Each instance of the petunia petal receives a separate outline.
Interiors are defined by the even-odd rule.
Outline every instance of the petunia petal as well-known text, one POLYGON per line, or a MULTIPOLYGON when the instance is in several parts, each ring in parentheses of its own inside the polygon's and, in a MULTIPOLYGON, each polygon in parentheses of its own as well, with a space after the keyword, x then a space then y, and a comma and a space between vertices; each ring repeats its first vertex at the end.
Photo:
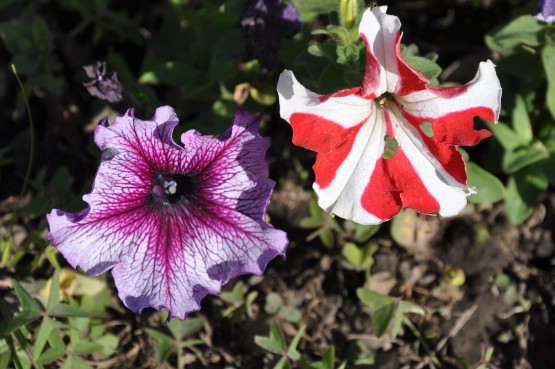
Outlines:
POLYGON ((480 63, 479 69, 474 79, 465 85, 452 87, 440 87, 428 86, 426 90, 418 91, 402 96, 400 103, 407 118, 416 123, 427 121, 432 123, 434 134, 434 141, 454 145, 474 145, 482 139, 491 136, 489 132, 484 130, 478 131, 473 129, 473 118, 479 116, 483 119, 497 122, 499 116, 501 96, 501 87, 495 72, 495 65, 490 61, 480 63))
POLYGON ((555 23, 555 0, 540 0, 533 14, 535 18, 541 21, 549 23, 555 23))
POLYGON ((424 89, 429 82, 421 73, 415 70, 407 64, 400 52, 401 34, 400 28, 401 24, 398 17, 386 14, 387 5, 365 10, 359 28, 359 33, 366 45, 366 65, 363 83, 363 97, 376 98, 386 92, 393 92, 402 94, 402 92, 424 89))
MULTIPOLYGON (((341 216, 346 210, 341 206, 331 208, 343 191, 364 151, 373 129, 375 103, 358 95, 359 90, 344 90, 331 95, 318 95, 305 88, 298 82, 290 71, 285 71, 281 74, 278 84, 278 91, 280 102, 280 113, 283 119, 289 121, 293 129, 293 143, 317 152, 318 154, 314 169, 316 176, 314 187, 319 195, 320 206, 341 216)), ((375 138, 383 141, 383 136, 379 135, 375 138)), ((384 149, 380 145, 377 150, 384 149)))
POLYGON ((235 276, 246 273, 260 274, 273 257, 284 254, 287 241, 285 233, 275 229, 265 221, 264 215, 274 183, 267 178, 268 171, 265 155, 269 143, 258 135, 259 119, 245 112, 238 112, 231 128, 218 139, 191 131, 182 136, 184 149, 173 142, 172 133, 177 121, 173 108, 159 108, 151 122, 135 119, 131 111, 110 125, 99 125, 95 133, 95 141, 106 154, 105 159, 100 165, 91 194, 84 196, 90 207, 74 215, 54 209, 48 216, 49 226, 49 239, 74 267, 81 266, 87 273, 96 274, 112 269, 119 296, 127 306, 137 312, 146 307, 169 310, 169 319, 174 317, 184 318, 191 312, 199 309, 200 300, 208 293, 218 293, 222 285, 235 276), (153 198, 154 177, 161 174, 194 178, 194 190, 185 198, 174 204, 156 202, 153 198))

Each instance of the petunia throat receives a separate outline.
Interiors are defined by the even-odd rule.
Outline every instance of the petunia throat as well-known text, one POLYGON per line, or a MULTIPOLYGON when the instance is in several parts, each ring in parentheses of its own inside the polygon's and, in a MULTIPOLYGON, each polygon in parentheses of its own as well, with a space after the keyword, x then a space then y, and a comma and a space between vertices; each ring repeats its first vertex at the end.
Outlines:
POLYGON ((154 181, 151 192, 152 198, 157 202, 163 205, 172 205, 184 199, 190 200, 194 192, 196 185, 195 177, 192 175, 176 173, 157 173, 154 177, 154 181))
POLYGON ((402 109, 402 105, 399 101, 398 102, 399 98, 396 94, 389 92, 384 92, 383 94, 378 97, 375 101, 377 102, 379 108, 383 110, 384 109, 389 109, 393 107, 397 107, 402 109))

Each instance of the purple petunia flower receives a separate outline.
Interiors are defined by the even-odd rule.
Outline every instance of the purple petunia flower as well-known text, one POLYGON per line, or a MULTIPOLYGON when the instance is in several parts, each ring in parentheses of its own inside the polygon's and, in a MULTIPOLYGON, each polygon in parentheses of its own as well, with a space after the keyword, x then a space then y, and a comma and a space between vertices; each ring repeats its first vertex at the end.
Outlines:
POLYGON ((291 3, 283 7, 282 0, 248 0, 242 14, 240 22, 242 29, 243 46, 242 55, 243 60, 259 59, 261 70, 264 74, 275 66, 275 57, 281 46, 282 39, 291 37, 300 30, 300 16, 296 8, 291 3))
POLYGON ((98 98, 112 103, 116 103, 122 100, 122 86, 118 80, 116 72, 107 73, 106 62, 98 62, 96 66, 92 65, 86 66, 83 67, 87 75, 91 80, 83 84, 85 86, 90 94, 98 98))
POLYGON ((95 131, 95 142, 103 152, 101 161, 91 193, 82 197, 90 206, 78 213, 68 213, 55 209, 47 216, 49 224, 49 240, 65 257, 73 267, 79 266, 87 273, 95 275, 111 270, 121 299, 127 307, 137 312, 146 307, 169 310, 169 317, 185 318, 190 312, 198 310, 200 301, 206 294, 219 294, 222 285, 235 276, 247 273, 261 274, 269 261, 278 255, 284 255, 287 243, 286 233, 275 229, 265 221, 265 211, 275 182, 268 179, 268 165, 265 156, 270 141, 258 135, 259 119, 243 110, 237 111, 232 126, 219 138, 204 136, 192 129, 181 136, 182 147, 173 142, 172 133, 178 122, 174 109, 167 106, 158 108, 152 120, 143 121, 134 117, 132 109, 109 125, 106 120, 100 122, 95 131))
POLYGON ((535 18, 541 21, 551 23, 555 22, 555 0, 540 0, 536 9, 533 14, 535 18))

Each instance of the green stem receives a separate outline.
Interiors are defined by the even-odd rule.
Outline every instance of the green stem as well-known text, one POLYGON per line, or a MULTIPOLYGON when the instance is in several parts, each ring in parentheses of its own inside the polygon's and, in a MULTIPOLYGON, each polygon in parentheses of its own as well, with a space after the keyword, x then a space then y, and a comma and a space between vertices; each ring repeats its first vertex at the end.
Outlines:
POLYGON ((13 63, 11 67, 18 83, 23 97, 29 121, 30 141, 29 159, 22 187, 18 198, 17 199, 10 222, 7 241, 4 247, 1 260, 1 265, 5 267, 8 263, 13 240, 13 228, 19 209, 21 199, 24 195, 27 189, 32 169, 35 152, 35 133, 34 124, 29 104, 24 87, 18 74, 15 66, 13 63))
POLYGON ((430 348, 415 325, 405 316, 404 315, 403 321, 411 330, 414 335, 415 335, 430 358, 433 363, 438 366, 440 366, 440 362, 436 355, 435 354, 430 348))

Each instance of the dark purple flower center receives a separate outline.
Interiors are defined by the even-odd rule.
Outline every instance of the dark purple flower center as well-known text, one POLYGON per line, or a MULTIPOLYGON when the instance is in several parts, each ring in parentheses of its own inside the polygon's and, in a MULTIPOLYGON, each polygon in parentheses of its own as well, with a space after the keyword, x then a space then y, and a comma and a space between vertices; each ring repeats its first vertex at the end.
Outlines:
POLYGON ((194 176, 186 174, 174 173, 157 173, 154 178, 153 186, 151 192, 152 198, 157 202, 164 205, 172 205, 183 200, 184 199, 191 200, 196 186, 196 180, 194 176))

